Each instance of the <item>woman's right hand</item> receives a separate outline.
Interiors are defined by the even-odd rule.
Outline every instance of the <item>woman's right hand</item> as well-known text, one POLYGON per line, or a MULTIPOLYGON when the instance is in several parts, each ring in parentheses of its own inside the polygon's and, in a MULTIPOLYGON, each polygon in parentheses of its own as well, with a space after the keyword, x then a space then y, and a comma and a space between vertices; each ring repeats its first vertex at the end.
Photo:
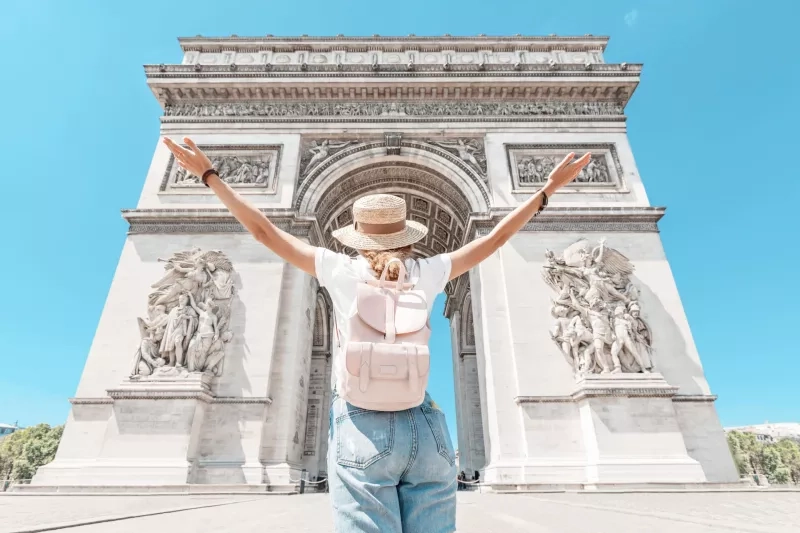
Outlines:
POLYGON ((589 162, 591 158, 591 153, 586 153, 580 158, 574 161, 575 153, 571 151, 553 170, 550 174, 544 188, 544 192, 549 197, 562 187, 573 181, 581 171, 589 162))
POLYGON ((205 172, 213 167, 210 160, 197 146, 190 138, 186 137, 182 140, 191 148, 189 149, 184 148, 165 136, 164 142, 167 147, 174 155, 179 165, 193 175, 201 178, 205 172))

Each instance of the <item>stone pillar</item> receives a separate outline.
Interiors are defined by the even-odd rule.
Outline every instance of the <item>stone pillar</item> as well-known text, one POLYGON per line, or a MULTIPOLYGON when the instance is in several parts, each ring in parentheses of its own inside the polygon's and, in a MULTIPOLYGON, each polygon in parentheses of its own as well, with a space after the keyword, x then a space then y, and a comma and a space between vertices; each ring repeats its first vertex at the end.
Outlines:
POLYGON ((331 394, 332 348, 331 341, 331 310, 324 289, 319 289, 316 299, 312 345, 312 357, 309 384, 306 424, 303 442, 303 467, 310 477, 326 478, 327 466, 326 460, 331 394))
POLYGON ((264 466, 264 483, 274 487, 292 487, 299 479, 303 462, 303 439, 307 409, 307 399, 310 376, 313 320, 312 315, 315 309, 316 283, 309 275, 285 263, 280 290, 275 348, 273 354, 267 395, 273 400, 267 412, 262 438, 260 459, 264 466))
POLYGON ((482 410, 481 414, 487 463, 481 480, 489 483, 503 483, 520 480, 525 444, 518 407, 514 400, 518 396, 515 347, 509 326, 510 317, 506 294, 508 286, 502 267, 501 250, 488 258, 470 272, 470 281, 477 351, 477 371, 480 383, 485 385, 480 391, 482 410))
POLYGON ((327 440, 327 431, 328 405, 330 382, 330 355, 323 353, 313 353, 312 358, 309 382, 309 391, 307 403, 307 412, 305 430, 303 437, 303 467, 310 477, 318 476, 321 471, 326 471, 325 458, 324 454, 327 440))
POLYGON ((456 417, 459 460, 459 469, 465 471, 471 467, 471 459, 467 425, 468 426, 467 418, 466 414, 467 404, 464 398, 464 391, 460 341, 461 337, 460 333, 462 325, 461 322, 461 312, 457 310, 452 313, 450 320, 451 336, 451 343, 453 363, 454 386, 456 401, 456 417))
POLYGON ((486 465, 486 456, 485 451, 481 397, 477 358, 476 353, 463 353, 462 358, 462 385, 465 402, 465 416, 469 454, 471 459, 471 475, 476 470, 482 470, 486 465))

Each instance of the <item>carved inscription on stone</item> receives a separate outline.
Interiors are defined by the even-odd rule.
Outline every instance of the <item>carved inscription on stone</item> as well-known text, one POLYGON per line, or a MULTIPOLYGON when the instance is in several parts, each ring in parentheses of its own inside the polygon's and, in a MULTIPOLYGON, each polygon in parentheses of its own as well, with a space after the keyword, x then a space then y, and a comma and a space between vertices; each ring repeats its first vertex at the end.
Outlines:
POLYGON ((577 380, 588 374, 650 372, 653 367, 651 330, 642 316, 638 290, 629 278, 635 269, 626 256, 606 245, 604 238, 595 246, 589 246, 588 240, 581 240, 570 246, 559 256, 548 250, 543 271, 544 280, 557 294, 551 306, 551 313, 554 319, 551 337, 572 367, 577 380))
MULTIPOLYGON (((218 170, 221 179, 234 188, 253 189, 263 192, 274 192, 276 188, 276 179, 280 154, 280 147, 274 146, 240 147, 231 147, 219 146, 206 148, 206 152, 210 159, 214 168, 218 170)), ((191 174, 181 168, 171 159, 161 190, 173 192, 205 191, 207 190, 198 177, 191 174)))
POLYGON ((231 305, 235 292, 233 284, 233 265, 221 251, 203 251, 197 248, 176 253, 170 259, 161 259, 165 264, 165 275, 151 286, 153 290, 148 297, 148 317, 138 319, 141 340, 135 358, 131 375, 132 379, 152 379, 171 377, 185 377, 191 372, 207 372, 219 377, 222 373, 226 348, 233 336, 230 326, 231 305))
POLYGON ((214 118, 237 117, 335 117, 452 116, 530 117, 541 116, 620 116, 624 113, 622 104, 615 102, 591 101, 561 101, 544 100, 529 102, 454 101, 432 102, 297 102, 277 103, 260 101, 243 103, 191 103, 166 106, 165 115, 171 117, 201 117, 214 118))

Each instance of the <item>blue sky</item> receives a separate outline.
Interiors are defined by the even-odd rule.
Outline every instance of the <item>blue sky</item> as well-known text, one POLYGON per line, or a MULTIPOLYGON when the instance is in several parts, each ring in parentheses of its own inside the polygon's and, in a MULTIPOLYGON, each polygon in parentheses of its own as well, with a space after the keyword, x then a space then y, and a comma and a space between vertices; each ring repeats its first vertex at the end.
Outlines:
MULTIPOLYGON (((798 330, 798 186, 797 155, 799 113, 798 60, 794 23, 800 15, 798 2, 718 0, 605 1, 433 2, 317 2, 207 2, 130 2, 6 0, 0 9, 2 125, 0 139, 3 154, 0 237, 4 254, 0 267, 5 303, 0 309, 3 350, 0 378, 0 422, 64 422, 112 278, 127 229, 118 210, 135 206, 157 140, 160 110, 146 85, 141 64, 179 62, 178 35, 335 35, 547 34, 611 36, 606 60, 645 63, 642 82, 627 109, 630 140, 652 204, 669 207, 661 226, 663 240, 712 389, 720 396, 717 406, 724 425, 800 420, 800 352, 791 333, 798 330)), ((436 362, 432 387, 455 432, 449 340, 445 319, 437 319, 436 362)))

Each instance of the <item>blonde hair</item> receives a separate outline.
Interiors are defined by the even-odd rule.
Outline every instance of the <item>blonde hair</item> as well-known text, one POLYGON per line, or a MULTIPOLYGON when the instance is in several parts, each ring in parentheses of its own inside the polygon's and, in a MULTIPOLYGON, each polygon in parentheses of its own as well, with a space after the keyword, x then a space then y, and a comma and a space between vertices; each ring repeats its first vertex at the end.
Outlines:
MULTIPOLYGON (((412 256, 412 246, 408 246, 394 249, 376 251, 372 250, 360 250, 359 252, 368 262, 376 277, 380 277, 388 262, 392 259, 396 258, 404 261, 412 256)), ((396 281, 399 276, 399 266, 396 262, 389 266, 386 279, 392 281, 396 281)))

